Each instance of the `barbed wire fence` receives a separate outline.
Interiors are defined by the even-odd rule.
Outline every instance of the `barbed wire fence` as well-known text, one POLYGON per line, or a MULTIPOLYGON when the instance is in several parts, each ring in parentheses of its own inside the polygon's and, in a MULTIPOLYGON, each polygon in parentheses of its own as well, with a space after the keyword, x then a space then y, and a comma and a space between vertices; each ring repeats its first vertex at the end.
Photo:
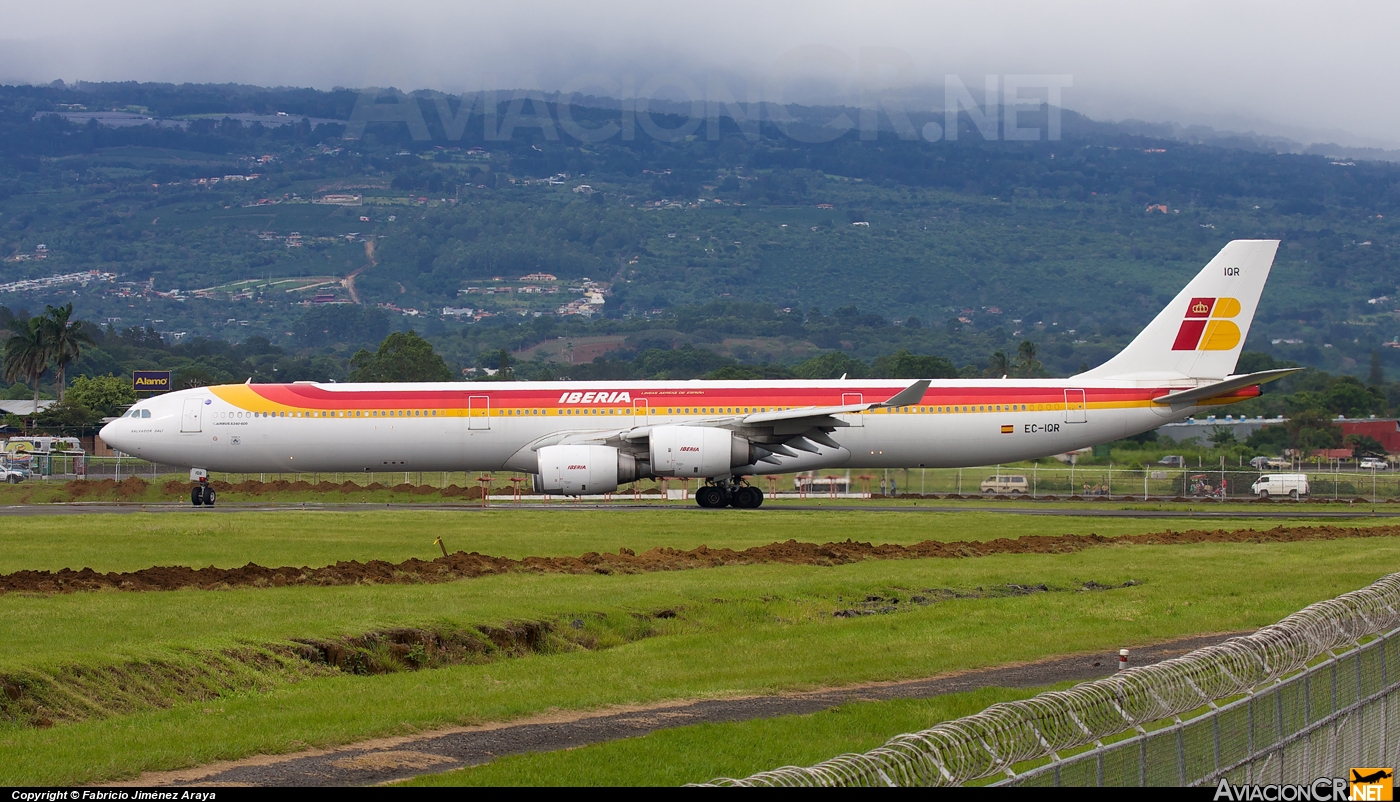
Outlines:
POLYGON ((1392 574, 1366 588, 1317 603, 1259 631, 1156 664, 1126 669, 1112 676, 1025 700, 994 705, 980 713, 893 738, 881 747, 862 754, 844 754, 810 767, 784 767, 740 779, 718 778, 712 785, 761 786, 952 786, 998 777, 998 784, 1089 786, 1215 785, 1222 777, 1235 784, 1309 782, 1319 777, 1345 777, 1350 767, 1397 765, 1400 736, 1400 574, 1392 574))

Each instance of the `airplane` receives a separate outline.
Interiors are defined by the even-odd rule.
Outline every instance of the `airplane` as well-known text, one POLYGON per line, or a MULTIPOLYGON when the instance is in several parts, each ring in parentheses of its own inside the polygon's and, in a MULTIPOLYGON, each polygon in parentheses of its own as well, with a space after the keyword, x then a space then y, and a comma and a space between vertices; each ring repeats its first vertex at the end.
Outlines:
POLYGON ((1393 773, 1383 769, 1379 769, 1372 773, 1365 775, 1361 775, 1357 769, 1352 769, 1352 777, 1351 782, 1354 784, 1373 784, 1385 779, 1393 778, 1393 773))
POLYGON ((745 477, 835 468, 969 467, 1041 458, 1135 435, 1205 410, 1260 395, 1259 386, 1300 369, 1233 374, 1279 244, 1277 240, 1238 240, 1229 242, 1126 348, 1102 365, 1069 378, 1049 379, 683 381, 430 383, 344 383, 236 384, 185 389, 140 401, 100 432, 111 447, 143 459, 190 468, 194 506, 215 503, 207 472, 514 471, 533 474, 536 492, 569 496, 614 492, 622 484, 649 477, 704 480, 695 497, 700 507, 758 508, 765 497, 745 477))

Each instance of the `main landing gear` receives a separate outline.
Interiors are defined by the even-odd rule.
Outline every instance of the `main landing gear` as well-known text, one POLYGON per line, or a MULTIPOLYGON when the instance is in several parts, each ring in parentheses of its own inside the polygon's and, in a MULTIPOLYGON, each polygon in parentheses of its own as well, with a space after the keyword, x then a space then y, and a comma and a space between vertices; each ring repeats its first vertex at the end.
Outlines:
POLYGON ((744 509, 756 509, 762 505, 764 497, 762 491, 735 478, 716 479, 698 489, 695 496, 697 504, 703 508, 721 508, 727 506, 744 509))

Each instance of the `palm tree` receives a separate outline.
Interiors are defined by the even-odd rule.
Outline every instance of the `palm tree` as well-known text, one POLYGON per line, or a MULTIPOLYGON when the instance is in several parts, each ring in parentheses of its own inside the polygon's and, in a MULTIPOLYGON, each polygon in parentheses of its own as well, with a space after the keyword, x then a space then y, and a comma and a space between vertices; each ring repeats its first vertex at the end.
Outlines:
POLYGON ((1043 366, 1036 358, 1038 349, 1034 342, 1025 339, 1018 347, 1020 366, 1026 377, 1036 377, 1040 372, 1043 366))
POLYGON ((80 358, 82 346, 94 344, 94 339, 88 327, 81 321, 70 321, 74 307, 69 303, 62 307, 48 306, 43 322, 49 342, 50 356, 55 365, 56 371, 55 379, 57 395, 60 404, 64 399, 66 388, 66 366, 80 358))
POLYGON ((34 391, 34 413, 38 411, 39 381, 48 366, 51 355, 44 318, 32 317, 26 320, 12 320, 9 325, 11 333, 5 344, 4 361, 4 375, 7 382, 13 382, 23 379, 28 380, 34 391))
POLYGON ((1011 363, 1005 352, 998 350, 992 354, 989 363, 988 374, 993 378, 997 378, 1008 375, 1011 371, 1011 363))

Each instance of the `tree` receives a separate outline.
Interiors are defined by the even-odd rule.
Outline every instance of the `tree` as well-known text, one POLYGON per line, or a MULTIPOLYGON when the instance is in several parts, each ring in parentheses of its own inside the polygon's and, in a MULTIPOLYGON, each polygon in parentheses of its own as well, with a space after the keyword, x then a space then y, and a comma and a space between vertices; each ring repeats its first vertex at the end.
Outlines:
POLYGON ((1018 347, 1018 365, 1023 376, 1028 377, 1037 377, 1043 373, 1043 365, 1037 358, 1038 347, 1034 342, 1025 339, 1018 347))
POLYGON ((78 376, 68 390, 66 399, 69 403, 94 410, 104 416, 118 416, 123 410, 136 402, 137 398, 130 379, 110 375, 96 377, 78 376))
POLYGON ((1248 436, 1245 443, 1248 447, 1256 450, 1278 454, 1291 444, 1291 436, 1289 430, 1284 425, 1272 425, 1259 428, 1248 436))
POLYGON ((11 320, 9 327, 12 333, 6 342, 4 362, 4 374, 7 382, 14 382, 24 378, 33 386, 33 398, 36 411, 39 394, 39 381, 48 366, 51 356, 49 341, 46 335, 43 318, 32 317, 27 320, 11 320))
POLYGON ((75 403, 70 400, 66 400, 52 405, 35 416, 35 424, 42 427, 92 427, 101 422, 102 412, 75 403))
POLYGON ((1345 437, 1344 446, 1352 447, 1353 455, 1357 460, 1369 456, 1385 457, 1386 452, 1384 445, 1373 437, 1360 434, 1353 434, 1345 437))
POLYGON ((1306 450, 1340 447, 1343 437, 1341 427, 1333 423, 1325 411, 1309 408, 1291 416, 1287 424, 1290 442, 1294 447, 1306 450))
POLYGON ((1012 370, 1011 362, 1005 352, 998 350, 992 354, 989 360, 987 371, 987 375, 993 378, 998 378, 1009 375, 1012 370))
MULTIPOLYGON (((843 374, 851 378, 865 378, 868 374, 869 368, 865 363, 837 350, 812 357, 795 366, 792 371, 798 378, 813 379, 839 379, 843 374)), ((820 314, 814 310, 813 314, 820 314)))
POLYGON ((1378 387, 1366 387, 1354 376, 1341 376, 1332 380, 1322 398, 1325 407, 1332 412, 1354 417, 1383 412, 1385 405, 1385 396, 1378 387))
POLYGON ((346 378, 352 382, 407 382, 450 381, 454 378, 452 371, 443 359, 435 353, 431 345, 414 331, 395 332, 388 335, 373 354, 361 348, 350 360, 351 371, 346 378))
POLYGON ((66 367, 81 357, 82 345, 94 345, 94 339, 88 327, 81 321, 71 321, 73 306, 71 302, 61 307, 48 306, 45 315, 41 320, 41 325, 48 340, 50 358, 54 362, 56 370, 55 380, 56 394, 60 403, 64 400, 66 389, 66 367))
POLYGON ((1222 448, 1236 443, 1236 437, 1233 429, 1226 426, 1217 425, 1212 427, 1208 439, 1216 448, 1222 448))
POLYGON ((919 379, 930 378, 950 378, 957 376, 957 370, 951 361, 943 357, 932 355, 916 355, 905 349, 901 349, 893 354, 877 358, 872 365, 872 375, 883 378, 919 379))

